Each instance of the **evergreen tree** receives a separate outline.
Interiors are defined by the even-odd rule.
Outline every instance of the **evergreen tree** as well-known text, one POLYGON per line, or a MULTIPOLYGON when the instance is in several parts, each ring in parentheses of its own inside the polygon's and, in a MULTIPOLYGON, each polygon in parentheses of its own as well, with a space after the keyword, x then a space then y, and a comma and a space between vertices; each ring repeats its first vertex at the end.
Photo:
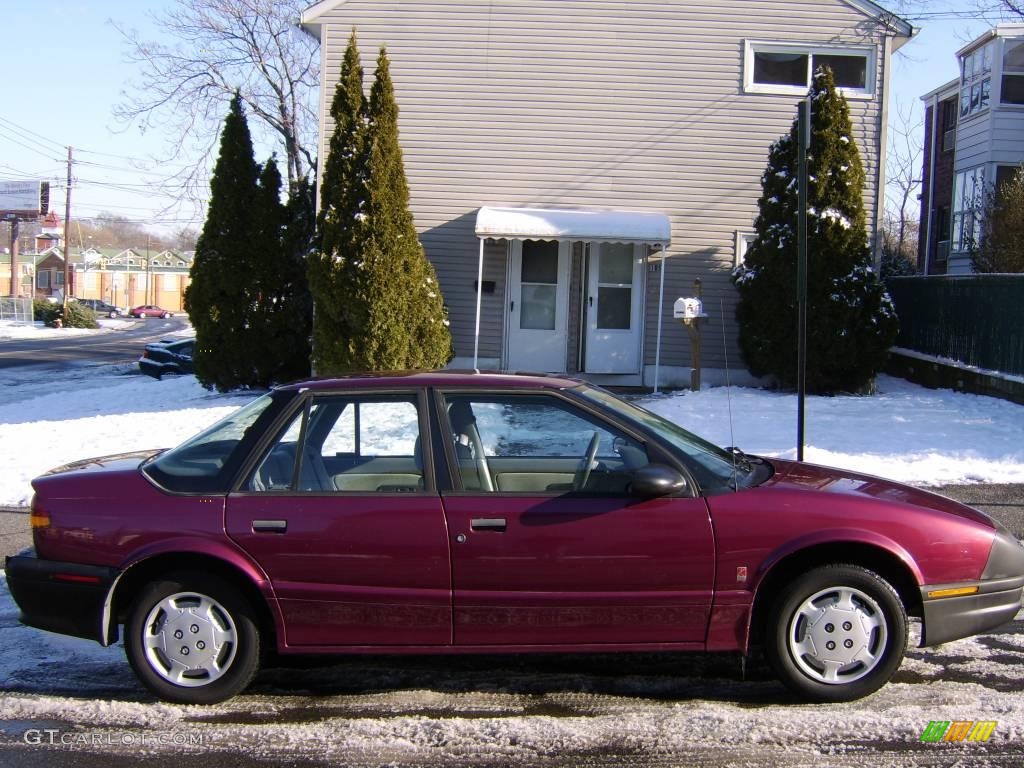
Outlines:
POLYGON ((313 362, 317 373, 339 372, 353 369, 358 347, 357 329, 363 325, 351 298, 362 276, 360 268, 362 235, 364 230, 367 165, 367 105, 363 88, 363 70, 360 62, 355 31, 353 30, 342 62, 341 73, 331 105, 331 116, 334 126, 321 182, 321 203, 315 238, 316 247, 308 261, 310 290, 315 306, 313 330, 313 362))
POLYGON ((386 50, 382 47, 378 58, 376 74, 369 101, 369 129, 371 137, 366 192, 366 236, 361 279, 356 285, 358 292, 354 297, 361 318, 359 353, 354 359, 356 369, 383 370, 434 368, 444 366, 450 358, 451 340, 441 292, 433 265, 428 260, 418 239, 409 205, 409 192, 399 140, 398 113, 386 50))
MULTIPOLYGON (((846 100, 836 92, 831 72, 826 67, 816 72, 810 94, 812 107, 808 202, 808 322, 807 385, 810 392, 825 393, 862 390, 882 367, 899 328, 891 300, 871 266, 862 191, 866 177, 854 139, 846 100)), ((797 121, 789 132, 771 147, 768 165, 763 175, 755 240, 746 253, 745 263, 734 271, 733 280, 741 296, 737 312, 740 348, 753 375, 771 375, 784 386, 795 386, 797 371, 797 121)))
POLYGON ((1009 181, 1003 183, 999 189, 992 189, 986 196, 983 214, 984 233, 980 244, 972 254, 972 266, 976 273, 1024 273, 1024 166, 1020 166, 1009 181))
POLYGON ((191 270, 191 282, 185 293, 184 306, 196 331, 194 363, 197 378, 203 385, 225 391, 247 382, 247 335, 239 331, 248 327, 250 297, 249 282, 251 273, 248 266, 252 233, 258 229, 257 212, 257 187, 259 168, 254 159, 251 137, 238 95, 232 100, 222 133, 219 155, 211 179, 211 192, 206 221, 196 246, 196 252, 191 270))
POLYGON ((253 386, 267 387, 274 383, 306 377, 309 373, 309 343, 311 306, 306 281, 304 257, 308 249, 309 215, 308 210, 309 186, 304 178, 299 181, 287 207, 281 203, 282 180, 275 155, 264 164, 260 175, 257 199, 257 230, 253 232, 251 261, 252 289, 246 348, 251 361, 251 376, 247 383, 253 386), (303 231, 307 232, 306 241, 299 235, 303 231))

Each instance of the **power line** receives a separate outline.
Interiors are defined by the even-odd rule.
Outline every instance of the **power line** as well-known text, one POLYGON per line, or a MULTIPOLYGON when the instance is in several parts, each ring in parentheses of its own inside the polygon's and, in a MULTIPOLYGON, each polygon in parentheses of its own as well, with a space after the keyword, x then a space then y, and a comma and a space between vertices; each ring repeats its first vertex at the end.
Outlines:
POLYGON ((66 148, 66 145, 48 138, 7 118, 0 116, 0 122, 7 124, 10 130, 16 131, 24 136, 33 138, 31 139, 41 144, 46 143, 51 144, 62 150, 66 148))
POLYGON ((48 151, 44 151, 29 145, 5 133, 4 132, 4 127, 0 125, 0 137, 9 141, 46 158, 54 162, 60 162, 48 151))

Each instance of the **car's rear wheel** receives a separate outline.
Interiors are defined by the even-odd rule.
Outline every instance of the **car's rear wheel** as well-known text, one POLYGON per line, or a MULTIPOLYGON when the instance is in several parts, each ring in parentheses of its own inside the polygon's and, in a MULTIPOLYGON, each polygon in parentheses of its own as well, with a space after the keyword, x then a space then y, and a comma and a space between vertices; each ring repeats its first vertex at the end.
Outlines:
POLYGON ((806 699, 825 702, 849 701, 871 694, 889 680, 901 663, 907 644, 907 619, 904 606, 894 588, 876 573, 855 565, 829 565, 814 569, 798 578, 779 595, 769 615, 765 638, 766 655, 783 683, 806 699))
POLYGON ((260 638, 252 607, 234 586, 216 577, 195 573, 182 573, 168 576, 145 587, 136 599, 131 609, 126 629, 125 648, 129 662, 142 683, 160 698, 180 703, 197 704, 215 703, 228 699, 246 688, 258 670, 260 653, 260 638))
POLYGON ((163 319, 167 319, 171 317, 171 313, 167 312, 165 312, 161 314, 161 318, 163 319))

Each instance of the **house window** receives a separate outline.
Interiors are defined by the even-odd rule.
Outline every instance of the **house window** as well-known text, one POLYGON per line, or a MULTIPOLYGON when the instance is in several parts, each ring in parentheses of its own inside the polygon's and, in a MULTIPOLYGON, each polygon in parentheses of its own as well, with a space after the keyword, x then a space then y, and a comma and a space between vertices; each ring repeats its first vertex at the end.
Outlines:
POLYGON ((956 174, 954 178, 952 221, 951 250, 955 252, 967 252, 973 250, 980 240, 981 230, 981 219, 985 195, 985 178, 984 165, 956 174))
POLYGON ((49 289, 50 285, 50 271, 41 271, 37 273, 37 287, 41 289, 49 289))
POLYGON ((992 46, 988 44, 961 58, 960 117, 964 117, 978 113, 988 108, 990 102, 991 88, 992 46))
POLYGON ((1021 170, 1021 166, 1007 165, 1001 165, 996 168, 995 189, 997 195, 1002 196, 1004 185, 1009 184, 1014 178, 1017 172, 1021 170))
POLYGON ((751 232, 736 231, 734 266, 738 267, 744 265, 746 254, 752 244, 756 238, 756 234, 751 232))
POLYGON ((941 149, 945 152, 952 152, 955 147, 957 112, 957 100, 956 97, 940 102, 940 113, 939 132, 942 137, 941 149))
POLYGON ((746 41, 745 50, 745 74, 744 87, 747 92, 804 95, 810 87, 813 74, 819 67, 827 66, 831 69, 837 87, 847 96, 871 97, 874 89, 874 55, 871 49, 840 49, 746 41))
POLYGON ((1002 67, 1001 92, 1000 101, 1005 104, 1024 104, 1024 39, 1005 40, 1002 67))

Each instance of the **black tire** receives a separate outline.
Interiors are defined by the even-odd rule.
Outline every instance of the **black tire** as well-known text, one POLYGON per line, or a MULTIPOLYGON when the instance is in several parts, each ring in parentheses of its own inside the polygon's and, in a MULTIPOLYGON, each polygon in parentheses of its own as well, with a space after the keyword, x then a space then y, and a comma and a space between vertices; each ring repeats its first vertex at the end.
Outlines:
POLYGON ((907 618, 905 608, 893 587, 876 573, 856 565, 835 564, 816 568, 799 577, 782 591, 772 606, 765 630, 765 654, 778 676, 787 687, 805 699, 818 702, 848 702, 869 695, 886 683, 900 666, 907 645, 907 618))
POLYGON ((114 311, 110 311, 109 313, 108 311, 108 318, 113 319, 117 317, 118 313, 114 311))
POLYGON ((162 319, 167 319, 171 317, 171 313, 167 312, 164 312, 161 316, 162 319))
POLYGON ((196 573, 175 573, 144 587, 131 607, 125 631, 125 648, 128 661, 141 682, 160 699, 185 704, 209 704, 221 702, 239 693, 249 685, 259 668, 261 639, 252 606, 233 585, 217 577, 196 573), (191 671, 176 671, 182 658, 197 662, 191 671), (173 642, 175 647, 168 647, 167 641, 173 642))

